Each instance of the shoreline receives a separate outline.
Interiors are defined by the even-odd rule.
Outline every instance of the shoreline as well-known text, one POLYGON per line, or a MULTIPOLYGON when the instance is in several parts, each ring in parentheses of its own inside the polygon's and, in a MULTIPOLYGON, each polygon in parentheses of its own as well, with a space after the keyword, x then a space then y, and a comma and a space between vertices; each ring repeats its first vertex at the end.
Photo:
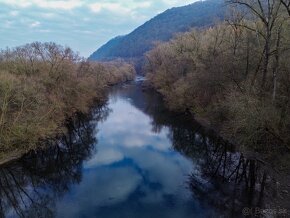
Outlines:
MULTIPOLYGON (((206 132, 211 132, 221 138, 226 142, 232 145, 236 151, 244 155, 245 158, 252 159, 262 164, 271 172, 269 176, 277 179, 277 193, 278 197, 275 200, 274 204, 278 205, 280 204, 287 208, 290 213, 290 208, 283 204, 286 199, 290 200, 290 186, 289 182, 290 176, 290 167, 288 167, 287 160, 290 160, 290 152, 282 152, 276 149, 275 154, 264 153, 259 151, 255 151, 254 149, 248 149, 245 147, 237 144, 237 143, 220 132, 218 127, 213 125, 207 118, 198 114, 194 114, 189 112, 182 112, 178 114, 188 115, 188 119, 192 119, 192 121, 196 123, 202 127, 206 132), (282 157, 280 159, 276 159, 276 154, 282 154, 282 157)), ((144 91, 151 89, 155 91, 160 94, 161 98, 163 99, 162 94, 148 84, 143 84, 142 86, 144 91)), ((173 112, 175 111, 170 110, 165 104, 167 110, 173 112)))
POLYGON ((16 161, 20 159, 22 157, 30 151, 27 152, 23 150, 15 150, 17 151, 12 151, 5 153, 1 154, 0 157, 0 167, 1 167, 14 161, 16 161))
MULTIPOLYGON (((80 112, 86 115, 90 114, 94 108, 99 106, 104 105, 107 100, 108 88, 110 87, 126 84, 127 82, 134 81, 134 79, 132 80, 127 80, 123 82, 120 82, 116 84, 108 85, 108 87, 104 91, 102 99, 94 99, 91 105, 89 106, 88 111, 75 111, 64 120, 63 119, 62 123, 57 129, 65 127, 65 121, 68 119, 74 119, 76 113, 80 112)), ((0 154, 0 167, 1 167, 14 161, 16 161, 20 159, 25 155, 32 151, 34 149, 27 149, 29 150, 21 149, 9 151, 1 153, 0 154)), ((56 131, 56 134, 49 137, 48 140, 51 139, 55 140, 58 136, 58 131, 56 131)), ((44 140, 40 138, 38 142, 39 143, 44 140)), ((41 146, 37 146, 37 148, 42 148, 41 146)))
MULTIPOLYGON (((289 171, 279 169, 279 173, 274 171, 269 174, 269 178, 276 178, 277 183, 277 187, 274 189, 277 194, 277 198, 273 202, 273 204, 264 207, 270 208, 274 208, 280 206, 289 210, 287 206, 286 202, 289 202, 290 198, 290 187, 288 182, 290 177, 289 171)), ((13 164, 19 160, 24 156, 29 153, 32 149, 30 150, 18 150, 9 152, 5 154, 0 154, 0 167, 5 167, 5 165, 13 164)), ((191 119, 203 128, 207 132, 211 132, 219 137, 223 138, 224 140, 228 140, 222 136, 205 118, 193 115, 195 114, 185 113, 180 113, 180 116, 187 115, 188 121, 191 122, 190 118, 191 119)), ((248 154, 240 150, 238 146, 229 142, 236 148, 238 152, 245 154, 245 157, 250 158, 256 159, 257 157, 252 154, 248 154)), ((86 114, 90 114, 92 109, 99 105, 93 104, 90 109, 86 114)), ((116 84, 117 86, 127 84, 125 83, 119 83, 121 84, 116 84)), ((55 140, 58 136, 50 138, 55 140)), ((266 163, 267 166, 270 167, 271 161, 270 164, 266 163)), ((74 118, 73 114, 70 118, 74 118)))

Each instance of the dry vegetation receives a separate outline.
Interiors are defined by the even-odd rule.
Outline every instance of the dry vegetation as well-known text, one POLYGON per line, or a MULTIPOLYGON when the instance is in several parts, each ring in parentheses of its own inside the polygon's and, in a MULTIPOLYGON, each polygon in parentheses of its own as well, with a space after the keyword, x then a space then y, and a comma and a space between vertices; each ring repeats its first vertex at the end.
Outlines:
POLYGON ((161 44, 147 54, 147 62, 146 66, 147 76, 150 82, 163 96, 169 107, 173 110, 190 112, 206 118, 224 134, 227 138, 235 140, 238 144, 264 151, 279 148, 290 149, 290 50, 290 18, 287 12, 288 8, 283 5, 283 1, 261 0, 236 0, 229 2, 228 19, 206 30, 195 30, 178 36, 169 42, 161 44))
POLYGON ((35 148, 39 140, 56 134, 66 117, 71 116, 74 112, 79 111, 86 112, 91 104, 95 101, 102 102, 105 98, 105 90, 107 86, 132 79, 135 73, 131 65, 120 62, 103 64, 99 63, 91 63, 81 58, 69 48, 64 47, 51 43, 37 43, 37 42, 12 49, 8 49, 0 51, 0 154, 4 154, 10 151, 21 150, 23 151, 35 148))

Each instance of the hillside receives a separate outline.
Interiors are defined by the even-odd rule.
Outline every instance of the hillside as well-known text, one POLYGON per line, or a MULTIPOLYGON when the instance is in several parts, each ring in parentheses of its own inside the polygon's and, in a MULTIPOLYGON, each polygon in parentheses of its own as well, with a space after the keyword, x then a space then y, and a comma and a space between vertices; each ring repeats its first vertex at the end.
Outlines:
POLYGON ((191 27, 204 27, 212 25, 217 20, 223 17, 224 15, 225 8, 222 0, 210 0, 206 1, 200 1, 186 6, 169 9, 153 18, 130 33, 128 35, 116 37, 101 47, 88 58, 91 60, 108 60, 118 58, 135 58, 142 57, 144 53, 150 50, 154 46, 154 42, 159 41, 167 41, 174 36, 175 33, 188 31, 191 27))

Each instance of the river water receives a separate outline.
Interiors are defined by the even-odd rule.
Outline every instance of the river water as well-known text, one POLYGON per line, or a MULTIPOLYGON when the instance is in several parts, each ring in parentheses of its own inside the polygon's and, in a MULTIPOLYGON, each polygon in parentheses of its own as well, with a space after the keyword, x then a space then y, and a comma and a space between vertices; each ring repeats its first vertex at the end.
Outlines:
POLYGON ((242 217, 249 214, 249 209, 266 204, 263 199, 271 197, 267 188, 269 177, 261 164, 253 160, 246 159, 230 145, 214 134, 205 130, 186 115, 170 113, 165 108, 159 95, 152 91, 144 91, 141 85, 142 81, 137 81, 115 87, 110 91, 107 104, 103 106, 95 108, 89 116, 79 114, 75 119, 67 121, 67 133, 55 140, 48 140, 44 143, 48 148, 29 153, 19 160, 2 166, 0 170, 0 209, 2 217, 68 217, 133 218, 177 218, 200 217, 242 217))

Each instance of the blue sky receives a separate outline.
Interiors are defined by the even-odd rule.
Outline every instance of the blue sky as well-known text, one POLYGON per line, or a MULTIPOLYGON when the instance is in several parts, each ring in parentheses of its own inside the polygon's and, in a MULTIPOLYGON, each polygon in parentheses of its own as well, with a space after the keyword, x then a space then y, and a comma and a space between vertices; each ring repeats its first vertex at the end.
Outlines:
POLYGON ((189 4, 197 0, 0 0, 0 48, 13 47, 36 41, 46 42, 50 41, 69 46, 75 50, 80 52, 81 55, 87 57, 99 47, 110 39, 118 35, 123 35, 128 33, 149 19, 169 8, 189 4))

